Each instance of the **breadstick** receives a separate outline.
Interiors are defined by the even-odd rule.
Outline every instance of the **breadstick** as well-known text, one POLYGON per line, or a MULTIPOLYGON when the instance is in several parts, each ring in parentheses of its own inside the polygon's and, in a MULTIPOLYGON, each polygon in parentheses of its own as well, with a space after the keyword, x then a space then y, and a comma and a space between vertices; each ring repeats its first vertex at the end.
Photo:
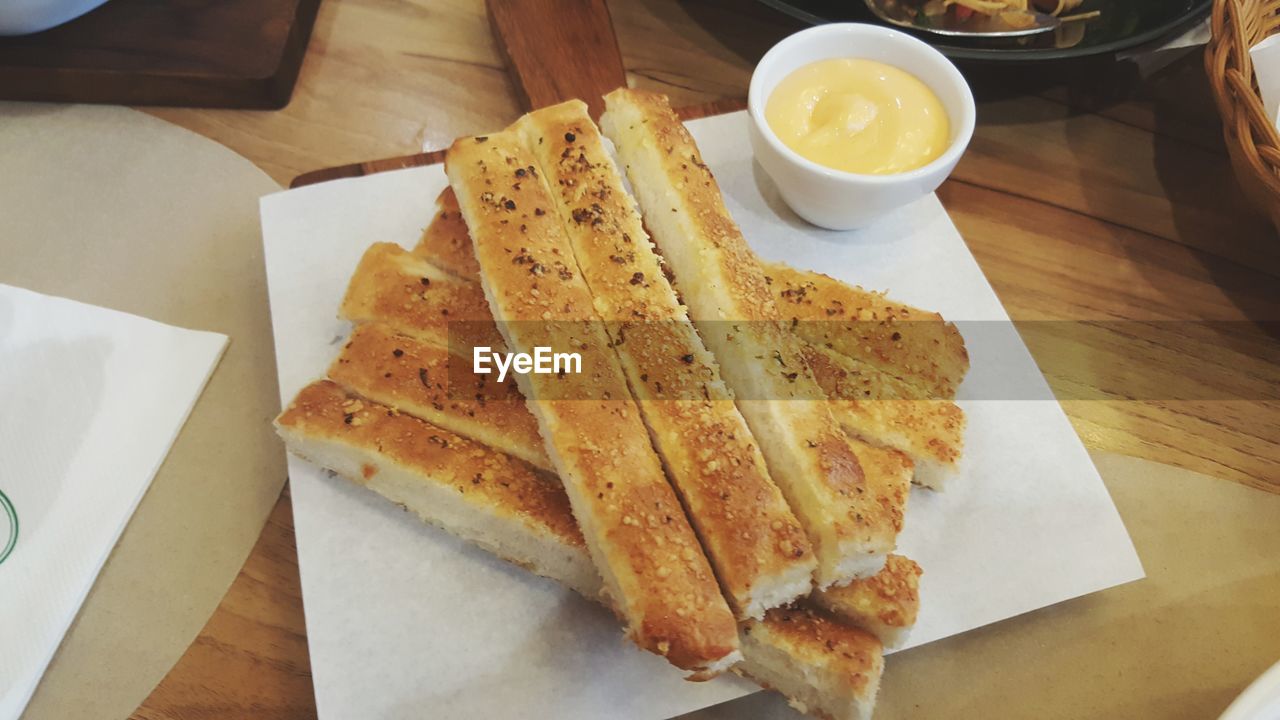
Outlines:
POLYGON ((478 280, 479 268, 475 260, 472 243, 452 188, 446 187, 437 198, 437 210, 413 252, 449 273, 460 278, 478 280))
POLYGON ((963 338, 954 324, 944 321, 941 315, 893 301, 882 294, 851 286, 820 273, 799 270, 782 263, 763 263, 769 286, 784 320, 795 321, 795 332, 808 341, 901 377, 917 388, 919 399, 951 400, 969 368, 969 359, 963 338))
POLYGON ((719 589, 708 562, 653 449, 616 356, 593 309, 590 292, 581 277, 535 161, 513 131, 457 140, 446 153, 446 171, 471 235, 485 294, 509 349, 531 354, 539 347, 580 354, 580 373, 518 374, 517 381, 540 428, 547 452, 563 481, 574 512, 606 588, 635 643, 703 679, 724 670, 740 658, 734 618, 719 589))
POLYGON ((467 355, 473 346, 502 347, 503 341, 494 328, 491 315, 482 291, 476 284, 461 281, 397 245, 390 243, 375 243, 366 251, 350 281, 338 315, 354 323, 377 321, 390 325, 396 330, 467 355))
POLYGON ((482 375, 473 374, 469 361, 451 355, 446 348, 395 332, 390 326, 378 321, 357 326, 328 370, 328 377, 356 394, 407 413, 493 447, 548 471, 554 470, 543 448, 536 422, 526 409, 524 399, 510 377, 498 382, 494 374, 482 375))
POLYGON ((809 593, 816 563, 808 540, 771 477, 754 439, 722 381, 717 364, 702 343, 665 276, 643 226, 584 103, 573 100, 527 114, 516 125, 555 198, 555 206, 577 262, 658 451, 737 617, 761 617, 768 608, 784 605, 809 593))
POLYGON ((913 479, 918 484, 940 491, 957 472, 966 422, 963 411, 953 402, 940 399, 921 399, 919 392, 902 379, 847 356, 820 346, 806 343, 802 350, 818 384, 831 400, 834 415, 848 433, 872 443, 900 450, 913 460, 915 468, 913 479))
POLYGON ((602 127, 616 146, 644 214, 645 223, 676 278, 676 286, 738 400, 738 406, 759 443, 771 473, 813 542, 819 563, 817 580, 820 587, 843 584, 878 572, 896 541, 906 490, 890 487, 887 496, 878 493, 897 478, 873 478, 859 463, 855 447, 860 441, 847 441, 803 357, 799 340, 783 326, 760 264, 727 211, 716 182, 702 160, 692 138, 662 96, 622 88, 607 95, 602 127))

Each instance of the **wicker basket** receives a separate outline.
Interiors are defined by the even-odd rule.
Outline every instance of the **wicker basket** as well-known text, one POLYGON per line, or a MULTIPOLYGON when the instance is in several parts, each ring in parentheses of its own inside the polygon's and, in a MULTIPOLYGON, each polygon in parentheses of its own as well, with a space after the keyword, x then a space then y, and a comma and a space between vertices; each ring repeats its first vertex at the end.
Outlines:
POLYGON ((1249 50, 1252 45, 1280 30, 1280 0, 1214 0, 1212 15, 1212 37, 1206 49, 1206 72, 1223 122, 1225 143, 1236 175, 1247 197, 1280 228, 1280 136, 1272 119, 1267 117, 1254 76, 1249 50))

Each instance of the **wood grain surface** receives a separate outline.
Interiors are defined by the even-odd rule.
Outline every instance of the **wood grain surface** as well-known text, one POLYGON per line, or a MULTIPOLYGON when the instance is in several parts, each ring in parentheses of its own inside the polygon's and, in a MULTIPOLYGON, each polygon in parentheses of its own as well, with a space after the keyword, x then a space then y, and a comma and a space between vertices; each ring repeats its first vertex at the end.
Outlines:
POLYGON ((587 102, 591 116, 596 119, 604 111, 602 96, 626 82, 626 75, 609 12, 604 0, 486 0, 490 21, 522 106, 530 109, 546 106, 577 97, 587 102), (529 18, 548 19, 544 22, 530 22, 529 18))
MULTIPOLYGON (((446 149, 440 149, 406 155, 320 169, 302 174, 294 178, 290 184, 291 189, 333 180, 358 177, 377 173, 443 163, 446 149)), ((677 114, 685 121, 742 110, 747 107, 744 99, 726 98, 724 99, 680 107, 676 109, 677 114)))
MULTIPOLYGON (((1275 400, 1275 355, 1280 344, 1280 241, 1269 224, 1238 197, 1197 53, 1144 80, 1129 65, 1103 70, 1093 66, 1005 73, 988 68, 964 68, 979 95, 979 125, 969 150, 939 195, 1000 297, 1058 392, 1085 445, 1169 463, 1280 493, 1280 401, 1275 400), (1138 401, 1107 387, 1111 371, 1136 368, 1150 376, 1138 401), (1200 396, 1183 400, 1164 390, 1202 379, 1200 396), (1062 365, 1055 357, 1084 348, 1087 362, 1062 365)), ((325 0, 292 104, 277 113, 165 109, 150 112, 222 142, 253 160, 286 186, 301 173, 358 162, 367 173, 410 161, 372 162, 443 148, 457 135, 488 132, 517 118, 523 101, 507 75, 502 51, 494 41, 483 2, 455 0, 325 0)), ((134 716, 148 720, 227 717, 300 718, 314 716, 288 496, 282 497, 250 561, 197 642, 134 716)), ((619 0, 608 4, 629 84, 668 93, 678 107, 744 97, 753 65, 768 47, 800 26, 755 3, 619 0)))
POLYGON ((257 108, 280 108, 288 102, 305 51, 320 0, 169 0, 115 0, 62 26, 34 35, 0 38, 0 99, 43 101, 257 108))

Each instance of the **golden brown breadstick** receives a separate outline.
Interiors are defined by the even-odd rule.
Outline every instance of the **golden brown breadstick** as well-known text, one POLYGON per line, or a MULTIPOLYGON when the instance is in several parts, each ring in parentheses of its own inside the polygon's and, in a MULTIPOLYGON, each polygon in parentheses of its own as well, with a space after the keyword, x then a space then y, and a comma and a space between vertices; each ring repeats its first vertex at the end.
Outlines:
POLYGON ((770 476, 755 440, 724 385, 714 358, 706 350, 662 271, 660 261, 583 102, 571 101, 532 112, 515 124, 554 195, 556 209, 597 312, 609 334, 645 422, 724 591, 739 618, 761 617, 768 608, 784 605, 809 593, 816 564, 808 539, 770 476))
POLYGON ((795 332, 808 341, 901 377, 916 388, 918 399, 952 400, 969 368, 969 359, 963 338, 954 324, 947 322, 937 313, 922 310, 891 300, 883 294, 852 286, 820 273, 799 270, 782 263, 762 263, 783 320, 794 321, 795 332))
POLYGON ((446 171, 471 235, 485 293, 509 349, 532 354, 539 346, 555 353, 579 353, 581 373, 519 374, 516 379, 538 423, 550 457, 564 483, 576 518, 614 604, 626 621, 630 635, 639 646, 662 655, 700 680, 726 669, 740 658, 734 618, 719 590, 709 564, 661 467, 610 342, 595 314, 589 290, 582 279, 534 159, 513 131, 455 141, 446 155, 446 171))
POLYGON ((800 342, 781 322, 761 265, 727 211, 715 179, 702 160, 693 139, 662 96, 620 88, 606 96, 607 110, 601 122, 625 165, 649 231, 675 275, 677 286, 708 347, 714 352, 724 376, 738 398, 738 406, 759 443, 771 473, 812 540, 819 560, 818 585, 837 585, 877 573, 895 544, 900 522, 882 508, 906 499, 906 490, 893 487, 898 478, 876 478, 861 465, 856 452, 861 441, 847 441, 804 359, 800 342))

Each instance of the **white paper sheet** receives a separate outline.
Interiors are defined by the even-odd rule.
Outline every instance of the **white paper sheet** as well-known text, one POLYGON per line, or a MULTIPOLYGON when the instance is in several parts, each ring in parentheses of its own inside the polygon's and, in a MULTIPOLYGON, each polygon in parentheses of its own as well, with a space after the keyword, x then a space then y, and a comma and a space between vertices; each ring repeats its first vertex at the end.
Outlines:
POLYGON ((156 473, 226 345, 225 335, 176 328, 131 315, 0 284, 0 490, 10 501, 0 513, 0 549, 12 538, 17 516, 16 542, 0 566, 0 695, 0 720, 18 718, 119 536, 156 473))
MULTIPOLYGON (((702 684, 686 683, 662 660, 626 646, 614 619, 552 583, 511 567, 430 528, 378 497, 292 458, 290 469, 309 642, 320 715, 325 718, 663 718, 751 692, 754 686, 733 677, 702 684)), ((921 617, 911 639, 917 645, 1143 576, 1139 560, 1105 488, 1064 414, 1054 401, 964 401, 970 419, 963 473, 945 494, 914 491, 899 548, 924 566, 921 617)), ((759 253, 873 288, 889 288, 897 299, 942 312, 953 320, 1007 320, 1007 315, 935 196, 926 197, 863 232, 833 233, 806 226, 785 208, 749 155, 744 114, 690 122, 705 159, 720 180, 730 209, 759 253)), ((264 198, 261 209, 283 402, 323 372, 348 328, 334 316, 347 281, 365 247, 378 240, 413 246, 433 212, 432 201, 447 182, 439 165, 326 183, 264 198)), ((1045 383, 1022 344, 971 341, 973 376, 1013 373, 1042 388, 1045 383)))

